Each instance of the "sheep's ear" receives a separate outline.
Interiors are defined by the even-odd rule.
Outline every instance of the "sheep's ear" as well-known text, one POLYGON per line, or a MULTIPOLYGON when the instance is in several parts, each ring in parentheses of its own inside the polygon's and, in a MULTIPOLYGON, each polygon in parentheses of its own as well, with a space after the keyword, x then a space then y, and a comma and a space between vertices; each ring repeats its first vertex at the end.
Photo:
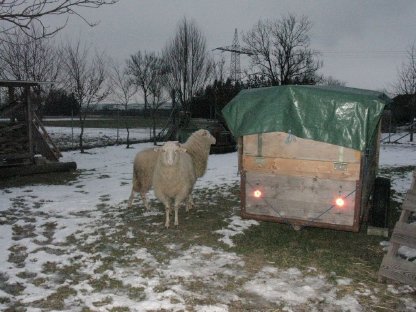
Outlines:
POLYGON ((187 149, 183 147, 179 147, 179 151, 181 152, 185 152, 184 153, 188 150, 187 149))

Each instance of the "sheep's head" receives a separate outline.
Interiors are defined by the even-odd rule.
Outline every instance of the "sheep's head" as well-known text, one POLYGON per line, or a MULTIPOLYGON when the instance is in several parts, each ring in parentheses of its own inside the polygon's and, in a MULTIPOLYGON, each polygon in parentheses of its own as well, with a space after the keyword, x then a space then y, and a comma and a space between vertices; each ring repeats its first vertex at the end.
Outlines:
POLYGON ((186 152, 186 149, 181 146, 180 145, 178 141, 167 141, 160 149, 161 155, 163 162, 167 165, 171 166, 175 164, 180 153, 186 152))
POLYGON ((211 134, 208 130, 204 129, 199 129, 194 133, 202 137, 206 140, 211 144, 215 144, 216 142, 216 141, 215 137, 211 135, 211 134))

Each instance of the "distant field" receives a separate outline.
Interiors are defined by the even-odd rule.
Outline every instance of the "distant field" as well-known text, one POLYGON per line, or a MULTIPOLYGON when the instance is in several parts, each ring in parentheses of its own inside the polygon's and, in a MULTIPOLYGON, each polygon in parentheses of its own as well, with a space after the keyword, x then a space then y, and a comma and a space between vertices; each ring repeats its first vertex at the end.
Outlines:
MULTIPOLYGON (((124 116, 119 119, 108 116, 102 116, 100 117, 91 117, 86 120, 84 126, 87 128, 124 128, 127 122, 129 128, 135 128, 152 127, 152 118, 136 117, 126 117, 124 116)), ((45 118, 43 121, 43 125, 51 127, 79 127, 80 123, 78 118, 74 118, 72 121, 70 118, 45 118)), ((156 127, 160 128, 165 126, 168 120, 169 119, 165 117, 160 117, 156 123, 156 127)))

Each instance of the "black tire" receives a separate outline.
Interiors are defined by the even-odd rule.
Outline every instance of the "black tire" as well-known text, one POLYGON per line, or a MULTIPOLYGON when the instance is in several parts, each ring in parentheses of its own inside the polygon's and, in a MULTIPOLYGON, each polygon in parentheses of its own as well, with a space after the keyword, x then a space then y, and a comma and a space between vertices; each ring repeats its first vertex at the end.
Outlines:
POLYGON ((374 227, 387 228, 388 226, 388 216, 390 204, 390 190, 391 184, 390 179, 381 177, 376 177, 374 185, 374 189, 372 199, 372 204, 369 223, 374 227))

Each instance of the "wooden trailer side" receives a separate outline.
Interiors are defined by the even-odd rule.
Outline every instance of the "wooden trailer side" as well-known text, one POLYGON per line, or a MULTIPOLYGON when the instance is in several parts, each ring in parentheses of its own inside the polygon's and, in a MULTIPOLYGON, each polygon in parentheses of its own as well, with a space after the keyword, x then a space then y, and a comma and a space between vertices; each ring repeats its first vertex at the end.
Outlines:
POLYGON ((282 132, 267 133, 244 136, 239 149, 239 155, 241 171, 242 215, 250 218, 295 224, 316 226, 355 231, 359 230, 361 201, 362 152, 326 143, 298 138, 282 132), (335 207, 334 199, 339 195, 345 196, 345 206, 341 208, 335 207), (253 195, 256 190, 260 191, 262 196, 257 197, 253 195))

